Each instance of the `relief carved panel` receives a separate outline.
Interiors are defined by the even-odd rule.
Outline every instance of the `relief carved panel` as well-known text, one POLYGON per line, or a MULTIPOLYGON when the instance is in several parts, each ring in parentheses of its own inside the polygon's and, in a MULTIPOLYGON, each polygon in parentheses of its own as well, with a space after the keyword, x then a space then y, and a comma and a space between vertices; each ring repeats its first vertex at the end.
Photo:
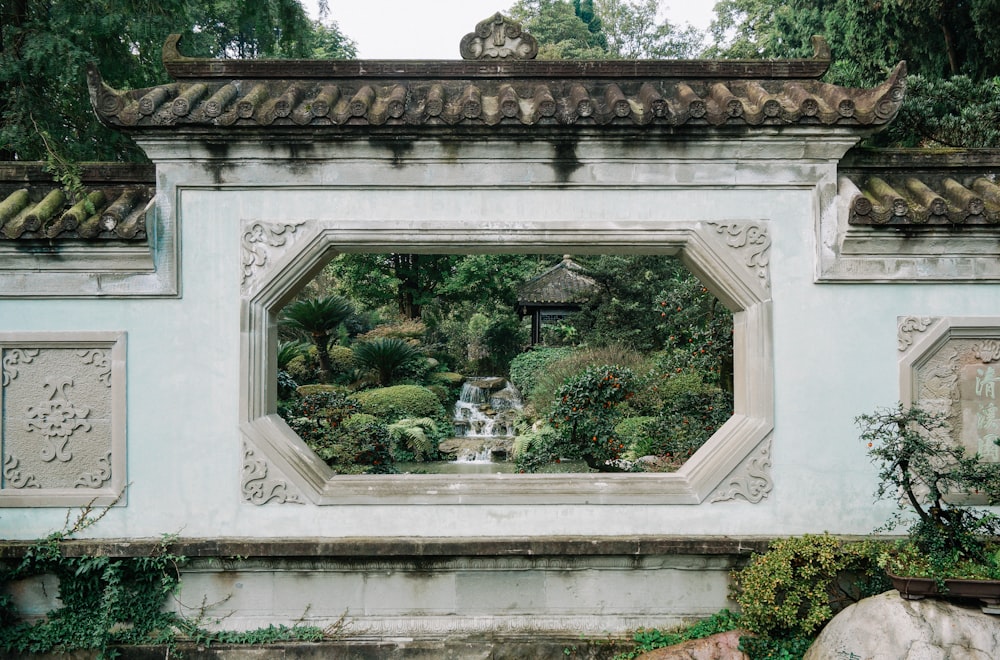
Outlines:
POLYGON ((125 482, 124 333, 26 333, 0 335, 0 447, 3 469, 0 479, 0 506, 55 506, 111 502, 120 494, 125 482))
POLYGON ((985 461, 1000 462, 1000 412, 997 391, 1000 380, 1000 319, 966 319, 944 318, 939 322, 922 324, 921 332, 926 336, 908 346, 902 357, 903 401, 916 403, 926 410, 945 415, 949 426, 943 432, 971 454, 978 453, 985 461))

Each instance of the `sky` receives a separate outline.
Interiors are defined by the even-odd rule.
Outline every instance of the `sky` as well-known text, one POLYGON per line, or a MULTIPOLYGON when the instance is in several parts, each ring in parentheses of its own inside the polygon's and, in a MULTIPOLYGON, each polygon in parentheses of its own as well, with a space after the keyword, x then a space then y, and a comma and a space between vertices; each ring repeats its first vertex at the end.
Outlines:
MULTIPOLYGON (((411 0, 328 0, 330 12, 329 18, 337 21, 343 33, 357 42, 359 59, 460 59, 459 42, 465 34, 472 32, 478 22, 510 7, 514 0, 432 0, 428 2, 415 2, 411 0)), ((712 9, 716 0, 673 0, 660 3, 666 7, 662 14, 674 25, 689 23, 701 29, 706 29, 712 17, 712 9)), ((317 13, 317 0, 304 0, 303 4, 315 19, 317 13)))

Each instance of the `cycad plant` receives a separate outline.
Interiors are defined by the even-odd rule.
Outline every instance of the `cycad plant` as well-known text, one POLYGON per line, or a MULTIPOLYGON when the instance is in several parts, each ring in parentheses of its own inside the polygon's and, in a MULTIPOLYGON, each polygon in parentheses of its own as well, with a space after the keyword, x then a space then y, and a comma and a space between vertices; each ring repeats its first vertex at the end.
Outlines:
POLYGON ((283 327, 309 336, 316 346, 319 360, 324 379, 328 380, 332 372, 332 366, 328 348, 331 337, 339 325, 354 312, 353 304, 343 296, 331 295, 323 298, 299 300, 289 304, 282 310, 279 322, 283 327))
POLYGON ((379 385, 384 387, 390 385, 397 371, 408 362, 419 356, 419 352, 404 340, 391 337, 383 337, 370 341, 357 343, 353 347, 355 361, 360 365, 374 371, 377 375, 379 385))

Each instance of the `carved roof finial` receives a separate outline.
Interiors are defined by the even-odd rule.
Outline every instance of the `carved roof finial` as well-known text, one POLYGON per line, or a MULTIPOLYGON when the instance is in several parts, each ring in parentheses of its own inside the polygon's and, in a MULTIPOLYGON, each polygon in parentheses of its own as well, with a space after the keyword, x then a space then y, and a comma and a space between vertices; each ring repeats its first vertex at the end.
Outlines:
POLYGON ((461 58, 469 60, 490 59, 534 59, 538 52, 538 43, 530 34, 522 31, 522 26, 497 12, 495 15, 478 23, 474 32, 465 35, 460 43, 461 58))

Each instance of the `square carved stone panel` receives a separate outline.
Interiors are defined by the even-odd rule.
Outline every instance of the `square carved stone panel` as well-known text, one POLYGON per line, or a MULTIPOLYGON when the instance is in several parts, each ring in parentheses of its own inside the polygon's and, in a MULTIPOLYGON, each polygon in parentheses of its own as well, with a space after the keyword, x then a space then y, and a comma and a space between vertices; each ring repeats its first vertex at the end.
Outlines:
POLYGON ((948 422, 948 435, 970 454, 978 453, 983 461, 1000 462, 1000 412, 997 391, 1000 380, 1000 317, 949 317, 943 318, 908 316, 898 318, 902 402, 918 404, 929 411, 945 415, 948 422))
POLYGON ((0 480, 0 506, 72 506, 90 503, 107 504, 116 502, 125 485, 125 333, 98 332, 94 333, 0 333, 0 446, 3 468, 0 480))

